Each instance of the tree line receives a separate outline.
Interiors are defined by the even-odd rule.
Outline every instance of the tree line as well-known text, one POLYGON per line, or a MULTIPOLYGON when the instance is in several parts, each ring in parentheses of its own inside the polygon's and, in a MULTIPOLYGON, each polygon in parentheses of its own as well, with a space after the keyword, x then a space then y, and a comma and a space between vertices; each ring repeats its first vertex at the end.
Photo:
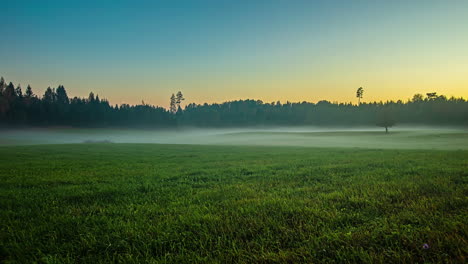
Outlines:
POLYGON ((371 125, 390 126, 396 123, 427 125, 468 125, 468 101, 463 98, 448 97, 432 92, 425 95, 415 94, 411 100, 362 103, 363 89, 359 87, 357 95, 360 104, 330 102, 324 100, 316 103, 308 102, 274 102, 268 103, 258 100, 239 100, 220 103, 206 104, 199 104, 191 103, 182 108, 183 94, 179 92, 170 98, 170 109, 142 103, 138 105, 131 105, 125 104, 112 106, 107 99, 103 99, 91 92, 87 98, 74 97, 70 99, 64 86, 60 85, 56 88, 47 88, 42 96, 35 95, 29 84, 24 92, 20 85, 15 86, 11 81, 8 85, 2 76, 0 82, 0 125, 5 126, 65 126, 88 127, 168 127, 185 126, 208 127, 269 126, 313 125, 318 126, 350 126, 371 125))

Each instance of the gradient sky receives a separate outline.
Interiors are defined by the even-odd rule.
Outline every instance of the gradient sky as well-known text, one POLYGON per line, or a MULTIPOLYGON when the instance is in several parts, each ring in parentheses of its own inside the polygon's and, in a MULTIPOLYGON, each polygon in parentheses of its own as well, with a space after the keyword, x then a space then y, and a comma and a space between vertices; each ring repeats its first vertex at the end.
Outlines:
POLYGON ((0 27, 0 75, 23 86, 30 84, 36 94, 42 95, 46 87, 63 84, 71 96, 85 96, 92 91, 110 100, 112 104, 145 102, 167 107, 171 94, 181 90, 189 102, 202 103, 251 98, 266 101, 317 101, 325 99, 330 101, 355 102, 355 90, 360 86, 365 87, 364 101, 411 98, 413 94, 436 91, 440 94, 468 97, 468 0, 357 1, 345 0, 301 1, 207 0, 191 1, 121 1, 117 0, 73 1, 39 1, 3 0, 0 4, 2 11, 0 27))

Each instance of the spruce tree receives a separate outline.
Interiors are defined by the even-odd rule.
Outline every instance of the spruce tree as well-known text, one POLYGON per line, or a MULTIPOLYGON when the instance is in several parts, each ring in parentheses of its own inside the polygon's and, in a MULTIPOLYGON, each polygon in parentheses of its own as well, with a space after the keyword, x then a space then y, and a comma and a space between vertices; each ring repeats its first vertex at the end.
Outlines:
POLYGON ((34 92, 33 94, 32 89, 30 85, 28 85, 26 90, 25 95, 26 98, 30 98, 34 97, 34 92))
POLYGON ((176 95, 176 102, 177 108, 180 108, 180 105, 183 100, 185 100, 181 91, 178 91, 176 95))
POLYGON ((172 113, 176 113, 177 109, 177 107, 176 98, 174 94, 173 93, 170 99, 170 112, 172 113))
POLYGON ((4 77, 0 77, 0 97, 3 93, 3 92, 7 85, 6 84, 4 77))

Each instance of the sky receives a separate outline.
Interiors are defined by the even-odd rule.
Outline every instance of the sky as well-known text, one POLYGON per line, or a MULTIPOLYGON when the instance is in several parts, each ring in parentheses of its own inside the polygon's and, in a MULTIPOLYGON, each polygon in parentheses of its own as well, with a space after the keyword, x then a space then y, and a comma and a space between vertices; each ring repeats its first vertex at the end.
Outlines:
POLYGON ((289 1, 267 0, 130 1, 111 0, 47 1, 1 0, 0 76, 25 88, 29 83, 40 97, 48 86, 64 85, 70 96, 88 97, 90 90, 114 104, 138 104, 142 102, 167 107, 172 93, 182 91, 188 103, 219 102, 242 99, 258 99, 266 102, 279 101, 319 101, 356 102, 355 92, 358 87, 364 87, 363 101, 409 99, 416 93, 437 92, 444 95, 468 98, 468 0, 414 0, 410 1, 358 0, 289 1))

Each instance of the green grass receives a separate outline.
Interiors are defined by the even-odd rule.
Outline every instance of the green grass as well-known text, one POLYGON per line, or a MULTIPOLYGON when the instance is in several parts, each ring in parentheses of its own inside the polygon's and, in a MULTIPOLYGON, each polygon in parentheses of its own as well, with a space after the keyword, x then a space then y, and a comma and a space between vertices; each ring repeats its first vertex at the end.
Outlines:
POLYGON ((0 262, 11 263, 158 263, 233 263, 274 262, 347 263, 464 263, 468 259, 468 151, 340 149, 320 148, 118 144, 77 144, 72 145, 2 146, 0 151, 0 262), (430 249, 422 249, 426 242, 430 249))

